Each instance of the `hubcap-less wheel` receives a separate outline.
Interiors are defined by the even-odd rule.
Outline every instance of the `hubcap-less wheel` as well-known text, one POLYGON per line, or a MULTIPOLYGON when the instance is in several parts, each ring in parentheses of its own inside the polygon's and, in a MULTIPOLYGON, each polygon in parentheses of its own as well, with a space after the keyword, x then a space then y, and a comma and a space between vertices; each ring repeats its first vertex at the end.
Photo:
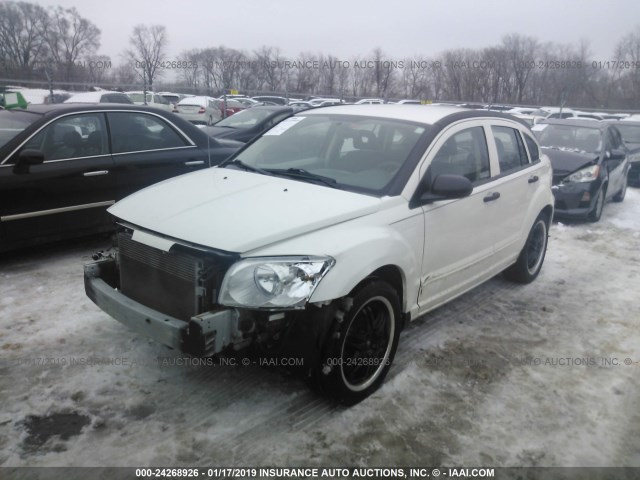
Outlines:
POLYGON ((325 321, 330 322, 322 348, 321 356, 313 368, 311 378, 320 390, 335 400, 346 405, 353 405, 366 398, 381 385, 392 364, 403 323, 403 319, 397 290, 384 280, 369 276, 351 294, 322 308, 326 316, 325 321))
POLYGON ((526 284, 532 282, 538 275, 542 267, 547 247, 548 238, 549 218, 547 213, 541 213, 534 223, 529 233, 525 243, 516 262, 504 271, 505 278, 520 283, 526 284))
POLYGON ((530 235, 530 237, 526 247, 527 255, 527 269, 530 275, 534 275, 538 270, 543 260, 547 239, 547 230, 545 220, 539 220, 534 227, 530 235))
POLYGON ((352 321, 347 330, 340 357, 341 363, 340 368, 343 381, 346 387, 355 392, 362 391, 374 383, 388 362, 395 333, 395 317, 393 307, 386 298, 380 296, 369 299, 354 316, 352 321))

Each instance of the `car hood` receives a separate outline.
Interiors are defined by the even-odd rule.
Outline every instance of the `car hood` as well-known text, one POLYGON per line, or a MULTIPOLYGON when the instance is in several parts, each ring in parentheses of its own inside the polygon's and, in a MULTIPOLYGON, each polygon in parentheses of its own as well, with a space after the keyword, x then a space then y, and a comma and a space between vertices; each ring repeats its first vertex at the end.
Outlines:
POLYGON ((543 147, 543 151, 549 158, 553 167, 554 175, 561 174, 569 174, 580 169, 598 162, 599 155, 592 153, 580 152, 576 152, 543 147))
POLYGON ((232 135, 237 132, 235 128, 222 127, 210 126, 208 127, 204 127, 203 129, 208 135, 217 139, 223 138, 232 135))
MULTIPOLYGON (((123 221, 163 235, 200 245, 232 252, 244 253, 270 244, 376 212, 380 207, 381 202, 379 198, 289 179, 224 168, 211 168, 167 180, 142 190, 126 198, 109 208, 109 212, 123 221)), ((291 254, 304 254, 308 252, 300 251, 291 254)))
POLYGON ((229 147, 238 149, 238 148, 242 147, 246 144, 245 143, 237 140, 225 138, 215 138, 215 141, 222 147, 229 147))

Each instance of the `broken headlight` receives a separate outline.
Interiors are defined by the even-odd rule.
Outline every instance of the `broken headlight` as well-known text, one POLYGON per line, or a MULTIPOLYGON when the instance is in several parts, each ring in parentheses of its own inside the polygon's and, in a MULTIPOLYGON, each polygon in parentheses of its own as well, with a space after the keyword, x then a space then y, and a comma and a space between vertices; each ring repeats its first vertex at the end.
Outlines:
POLYGON ((282 309, 290 309, 303 308, 322 278, 334 264, 335 260, 331 257, 305 256, 299 257, 268 257, 244 259, 234 264, 227 272, 222 283, 219 299, 219 303, 226 306, 249 308, 282 309))

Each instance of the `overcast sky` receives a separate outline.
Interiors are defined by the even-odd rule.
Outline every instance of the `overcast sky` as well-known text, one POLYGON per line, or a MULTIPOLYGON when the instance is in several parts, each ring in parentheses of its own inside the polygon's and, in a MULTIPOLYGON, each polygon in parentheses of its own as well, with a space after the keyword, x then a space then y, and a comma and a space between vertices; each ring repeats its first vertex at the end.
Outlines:
POLYGON ((169 37, 169 59, 181 60, 179 53, 187 49, 221 46, 252 52, 264 45, 278 47, 285 56, 293 57, 302 52, 332 54, 340 60, 348 60, 357 55, 368 56, 375 47, 380 47, 389 59, 400 59, 417 54, 431 56, 451 48, 480 48, 499 44, 505 33, 518 33, 533 36, 543 43, 548 41, 576 45, 583 39, 588 40, 594 60, 607 60, 612 58, 615 46, 622 36, 640 27, 640 0, 447 0, 324 0, 320 2, 293 0, 238 0, 228 1, 194 0, 173 1, 167 0, 38 0, 33 2, 44 6, 59 5, 65 8, 75 6, 82 16, 94 22, 102 32, 100 53, 109 55, 115 63, 128 45, 128 38, 135 24, 165 24, 169 37))

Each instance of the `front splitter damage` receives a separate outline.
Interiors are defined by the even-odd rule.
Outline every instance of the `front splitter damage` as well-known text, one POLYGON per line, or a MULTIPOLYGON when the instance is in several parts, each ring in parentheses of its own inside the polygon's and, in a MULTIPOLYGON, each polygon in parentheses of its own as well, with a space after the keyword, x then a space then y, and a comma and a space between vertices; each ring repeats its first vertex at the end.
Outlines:
POLYGON ((170 316, 141 304, 123 294, 118 287, 117 258, 110 256, 101 256, 94 262, 84 266, 85 291, 88 297, 107 314, 136 332, 171 348, 193 356, 209 356, 230 354, 253 345, 258 355, 273 358, 285 356, 300 358, 294 365, 308 371, 318 360, 331 316, 331 306, 318 307, 310 305, 304 310, 274 312, 224 307, 193 316, 187 321, 170 316))

